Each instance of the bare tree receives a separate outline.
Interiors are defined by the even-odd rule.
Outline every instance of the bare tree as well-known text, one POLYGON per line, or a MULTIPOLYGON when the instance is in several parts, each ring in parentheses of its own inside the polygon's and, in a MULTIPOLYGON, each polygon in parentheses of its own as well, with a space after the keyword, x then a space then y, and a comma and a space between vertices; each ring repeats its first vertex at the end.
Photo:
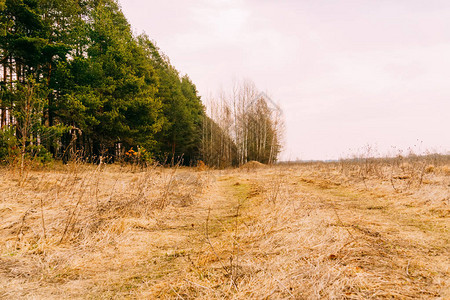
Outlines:
POLYGON ((275 163, 281 149, 282 134, 284 130, 284 126, 281 109, 264 93, 259 92, 251 81, 245 81, 240 84, 234 84, 230 97, 223 92, 216 98, 211 98, 208 104, 208 116, 204 122, 203 153, 205 163, 220 167, 231 165, 241 165, 250 160, 255 160, 264 163, 275 163))

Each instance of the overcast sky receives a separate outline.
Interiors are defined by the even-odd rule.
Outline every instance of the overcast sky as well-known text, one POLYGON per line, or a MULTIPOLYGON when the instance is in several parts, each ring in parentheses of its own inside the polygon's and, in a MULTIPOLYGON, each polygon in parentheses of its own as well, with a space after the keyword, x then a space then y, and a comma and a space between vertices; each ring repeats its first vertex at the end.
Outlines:
POLYGON ((285 0, 280 1, 258 0, 172 0, 160 1, 138 0, 119 0, 124 13, 136 33, 146 32, 169 57, 172 63, 182 74, 187 73, 196 85, 202 98, 228 88, 233 80, 251 79, 259 89, 267 92, 284 110, 286 122, 286 142, 283 159, 332 159, 349 156, 368 144, 377 148, 382 154, 412 147, 417 153, 425 150, 450 152, 450 1, 422 0, 361 0, 357 1, 319 0, 285 0))

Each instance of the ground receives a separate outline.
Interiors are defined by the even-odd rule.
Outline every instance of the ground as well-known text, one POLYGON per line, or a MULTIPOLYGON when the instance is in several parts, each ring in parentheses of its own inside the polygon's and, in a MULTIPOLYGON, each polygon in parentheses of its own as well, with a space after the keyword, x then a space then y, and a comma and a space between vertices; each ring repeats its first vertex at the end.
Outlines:
POLYGON ((0 299, 57 299, 66 298, 109 299, 113 298, 236 299, 356 299, 379 298, 410 299, 450 299, 450 273, 450 173, 447 165, 429 167, 421 173, 412 173, 404 166, 388 171, 381 166, 374 172, 369 172, 368 165, 316 163, 266 167, 261 165, 227 170, 210 170, 191 168, 140 168, 133 166, 70 164, 66 166, 57 165, 39 170, 32 170, 21 176, 12 168, 0 169, 0 299))

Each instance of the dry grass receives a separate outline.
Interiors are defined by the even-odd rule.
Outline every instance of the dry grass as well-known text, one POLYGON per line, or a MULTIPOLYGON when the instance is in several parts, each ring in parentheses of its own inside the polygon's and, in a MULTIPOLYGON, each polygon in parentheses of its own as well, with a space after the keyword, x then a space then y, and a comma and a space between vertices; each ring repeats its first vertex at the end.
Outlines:
POLYGON ((248 171, 266 167, 266 165, 257 161, 249 161, 240 167, 240 168, 248 171))
POLYGON ((111 165, 96 166, 79 164, 55 167, 51 170, 31 171, 23 184, 11 170, 0 169, 0 298, 13 299, 109 298, 240 299, 248 298, 259 299, 356 299, 379 298, 414 299, 418 298, 445 299, 450 298, 450 252, 449 241, 450 183, 449 164, 426 164, 420 173, 418 167, 361 164, 347 163, 290 165, 246 170, 168 169, 157 167, 141 170, 111 165))

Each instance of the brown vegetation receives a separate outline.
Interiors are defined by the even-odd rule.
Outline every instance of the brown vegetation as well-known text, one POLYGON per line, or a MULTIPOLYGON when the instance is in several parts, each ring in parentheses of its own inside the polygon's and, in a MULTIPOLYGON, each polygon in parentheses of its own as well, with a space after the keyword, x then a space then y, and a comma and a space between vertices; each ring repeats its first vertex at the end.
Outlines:
POLYGON ((0 172, 0 298, 163 298, 186 299, 198 298, 317 299, 329 298, 350 299, 385 298, 410 299, 450 298, 450 251, 449 247, 450 193, 449 161, 441 158, 433 160, 347 161, 332 163, 295 164, 257 168, 244 172, 240 169, 210 170, 202 166, 192 169, 155 167, 144 170, 108 165, 69 164, 42 171, 30 171, 26 180, 19 181, 18 174, 4 168, 0 172))
POLYGON ((266 165, 257 161, 250 161, 241 166, 241 169, 250 170, 251 170, 259 168, 265 167, 266 165))

